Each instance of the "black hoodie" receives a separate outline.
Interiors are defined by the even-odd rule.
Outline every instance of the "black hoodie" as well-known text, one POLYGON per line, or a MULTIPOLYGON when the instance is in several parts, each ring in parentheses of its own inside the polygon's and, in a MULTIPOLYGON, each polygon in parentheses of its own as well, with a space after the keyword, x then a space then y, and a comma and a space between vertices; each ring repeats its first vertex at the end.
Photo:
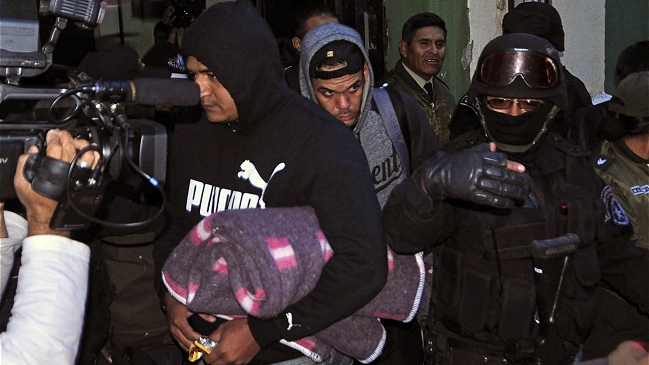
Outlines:
POLYGON ((205 216, 217 211, 228 209, 312 205, 334 252, 333 258, 327 263, 315 289, 307 296, 273 318, 266 319, 248 318, 251 333, 263 350, 256 359, 266 362, 279 361, 276 357, 266 355, 263 348, 282 339, 295 340, 317 332, 355 312, 375 296, 385 283, 387 272, 386 248, 380 221, 380 211, 363 151, 351 131, 316 104, 292 91, 285 83, 278 48, 271 30, 255 9, 246 1, 217 3, 200 15, 188 29, 183 40, 182 54, 192 56, 208 68, 229 92, 236 103, 239 119, 233 123, 209 123, 204 116, 198 123, 178 125, 170 138, 168 192, 172 224, 155 246, 156 265, 159 270, 172 249, 189 230, 205 216), (287 320, 287 313, 292 315, 292 327, 287 320))

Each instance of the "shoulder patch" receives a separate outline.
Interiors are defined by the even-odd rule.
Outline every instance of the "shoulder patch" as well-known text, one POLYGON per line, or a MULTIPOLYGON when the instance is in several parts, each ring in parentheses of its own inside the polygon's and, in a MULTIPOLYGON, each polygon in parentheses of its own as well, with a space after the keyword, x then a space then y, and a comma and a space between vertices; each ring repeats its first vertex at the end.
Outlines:
POLYGON ((614 196, 612 191, 609 186, 605 186, 601 193, 601 197, 604 203, 606 208, 605 217, 605 222, 612 220, 614 224, 622 226, 629 225, 630 223, 629 219, 624 210, 617 200, 614 196))
POLYGON ((459 104, 460 104, 469 108, 470 108, 474 111, 476 115, 479 115, 479 106, 478 102, 474 100, 475 101, 470 102, 466 93, 460 100, 459 104))
POLYGON ((592 160, 592 166, 597 170, 603 171, 607 169, 608 167, 612 165, 615 159, 611 157, 602 156, 598 156, 597 158, 592 160))
POLYGON ((649 184, 645 184, 647 185, 640 185, 631 187, 631 191, 633 194, 634 195, 649 195, 649 184))

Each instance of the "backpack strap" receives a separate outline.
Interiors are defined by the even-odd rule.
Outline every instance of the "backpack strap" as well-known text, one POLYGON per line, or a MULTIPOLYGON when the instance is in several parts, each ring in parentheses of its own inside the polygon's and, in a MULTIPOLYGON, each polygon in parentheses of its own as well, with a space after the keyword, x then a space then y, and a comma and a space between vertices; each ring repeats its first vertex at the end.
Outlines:
POLYGON ((387 91, 381 88, 375 88, 373 91, 373 96, 380 114, 382 120, 386 128, 388 134, 398 154, 404 168, 409 175, 410 169, 410 157, 408 151, 408 147, 405 140, 390 97, 387 91))

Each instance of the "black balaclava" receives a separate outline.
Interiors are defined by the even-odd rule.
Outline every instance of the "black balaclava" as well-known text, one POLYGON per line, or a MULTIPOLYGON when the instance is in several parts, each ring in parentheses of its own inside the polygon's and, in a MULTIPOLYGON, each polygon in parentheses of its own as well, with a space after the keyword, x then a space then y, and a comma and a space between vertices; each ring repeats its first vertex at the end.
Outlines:
POLYGON ((479 100, 483 123, 483 127, 488 137, 499 145, 500 148, 511 152, 524 152, 529 149, 534 145, 538 143, 539 138, 547 131, 548 125, 552 120, 556 112, 552 112, 555 106, 548 102, 543 107, 538 110, 526 112, 518 116, 513 116, 490 109, 482 97, 479 100))

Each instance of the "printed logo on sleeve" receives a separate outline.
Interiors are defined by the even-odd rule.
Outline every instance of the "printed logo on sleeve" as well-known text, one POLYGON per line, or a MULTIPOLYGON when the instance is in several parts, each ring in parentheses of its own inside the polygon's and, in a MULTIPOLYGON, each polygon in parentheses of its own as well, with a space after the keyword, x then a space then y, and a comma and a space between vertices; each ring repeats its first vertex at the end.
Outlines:
POLYGON ((601 197, 606 207, 605 222, 612 220, 614 224, 619 225, 629 225, 630 223, 629 219, 624 210, 617 200, 614 196, 610 187, 608 185, 602 190, 601 197))
POLYGON ((642 186, 635 186, 631 187, 631 192, 632 190, 633 195, 644 195, 649 194, 649 184, 642 186))

